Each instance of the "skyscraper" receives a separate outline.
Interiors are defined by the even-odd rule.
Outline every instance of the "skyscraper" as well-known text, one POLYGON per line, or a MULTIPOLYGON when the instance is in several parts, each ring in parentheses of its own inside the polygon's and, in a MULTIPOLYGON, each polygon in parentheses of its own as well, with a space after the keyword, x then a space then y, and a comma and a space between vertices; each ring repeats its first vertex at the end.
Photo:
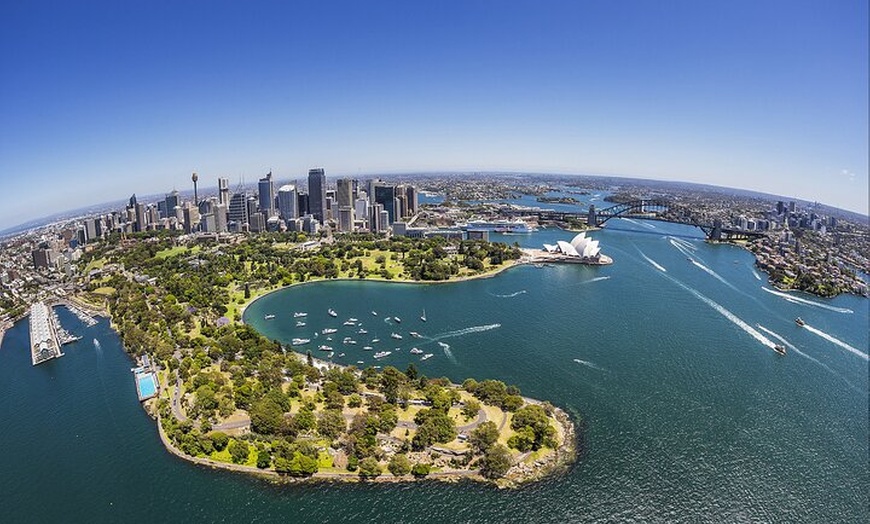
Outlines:
POLYGON ((179 194, 178 190, 174 190, 165 196, 165 205, 163 213, 163 218, 167 218, 174 215, 176 207, 180 205, 179 194))
POLYGON ((240 193, 234 193, 229 201, 229 205, 228 218, 230 223, 234 224, 234 231, 241 231, 243 225, 248 223, 249 219, 247 203, 247 195, 241 191, 240 193))
POLYGON ((267 218, 273 214, 275 197, 274 192, 274 186, 272 180, 272 175, 271 171, 263 178, 259 179, 258 187, 259 197, 259 209, 265 216, 267 218))
POLYGON ((218 178, 218 204, 229 205, 229 180, 226 178, 218 178))
POLYGON ((379 225, 379 229, 386 229, 388 225, 397 220, 397 216, 395 206, 395 186, 382 182, 377 182, 372 184, 374 192, 374 202, 382 205, 388 216, 388 223, 379 225))
POLYGON ((278 191, 278 210, 281 217, 286 221, 294 219, 298 216, 298 205, 296 187, 293 185, 288 184, 280 187, 278 191))
POLYGON ((308 177, 309 211, 320 223, 324 223, 326 208, 326 180, 325 173, 323 168, 315 168, 309 170, 308 177))

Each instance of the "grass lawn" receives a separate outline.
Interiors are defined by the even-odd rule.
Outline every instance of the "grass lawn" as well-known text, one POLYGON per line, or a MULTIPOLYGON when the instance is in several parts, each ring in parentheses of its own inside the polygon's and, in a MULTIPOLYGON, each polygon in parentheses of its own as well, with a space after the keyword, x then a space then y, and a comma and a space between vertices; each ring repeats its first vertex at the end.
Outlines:
POLYGON ((181 254, 188 253, 188 252, 192 254, 201 251, 201 246, 197 245, 192 248, 185 246, 178 246, 160 251, 155 254, 155 258, 163 259, 181 254))
POLYGON ((106 296, 110 296, 115 294, 116 290, 114 287, 104 286, 105 287, 100 287, 94 290, 93 293, 96 294, 106 296))

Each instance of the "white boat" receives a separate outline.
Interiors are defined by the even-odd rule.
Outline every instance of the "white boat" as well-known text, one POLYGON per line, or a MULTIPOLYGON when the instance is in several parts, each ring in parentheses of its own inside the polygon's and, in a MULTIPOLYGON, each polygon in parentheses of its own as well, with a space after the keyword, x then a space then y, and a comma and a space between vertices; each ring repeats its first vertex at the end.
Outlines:
POLYGON ((378 338, 374 338, 376 339, 372 339, 371 343, 376 343, 380 342, 380 339, 378 338))
POLYGON ((398 340, 403 338, 402 337, 401 335, 396 333, 392 333, 391 336, 393 338, 398 340))
POLYGON ((345 355, 345 353, 341 353, 337 356, 340 358, 344 357, 345 355))
POLYGON ((332 328, 326 328, 322 330, 321 333, 325 335, 335 333, 339 330, 332 328))
POLYGON ((306 317, 308 313, 304 312, 294 312, 293 317, 295 318, 306 317))
POLYGON ((296 346, 304 345, 309 343, 311 339, 299 338, 293 338, 291 341, 291 345, 296 346))
POLYGON ((344 344, 356 345, 357 343, 357 341, 351 339, 350 340, 346 340, 345 339, 344 344))
POLYGON ((373 349, 373 347, 371 346, 364 346, 362 349, 366 351, 374 350, 373 349))
POLYGON ((358 322, 358 319, 353 317, 352 317, 348 319, 348 321, 353 322, 358 322))
POLYGON ((421 317, 420 316, 421 321, 425 322, 427 321, 426 312, 425 314, 425 309, 423 309, 421 317))
POLYGON ((302 321, 297 321, 295 325, 297 326, 295 327, 302 327, 306 326, 306 323, 302 321))
POLYGON ((390 351, 382 351, 374 354, 373 357, 377 359, 383 358, 393 353, 390 351))
POLYGON ((433 355, 432 353, 428 353, 424 355, 423 355, 420 360, 423 361, 428 359, 432 357, 433 355))
POLYGON ((358 331, 358 334, 366 334, 369 332, 361 327, 358 331))
POLYGON ((423 352, 423 351, 415 347, 413 347, 409 352, 412 354, 422 354, 423 352))
POLYGON ((357 364, 363 365, 364 363, 364 361, 360 360, 359 361, 358 359, 357 364))
POLYGON ((421 335, 418 333, 414 331, 411 331, 409 334, 413 337, 417 338, 421 338, 421 335))
POLYGON ((398 317, 393 317, 394 321, 398 323, 400 323, 403 321, 398 317))
POLYGON ((372 310, 371 313, 374 316, 378 316, 378 313, 376 311, 372 310))
POLYGON ((344 326, 355 326, 356 324, 357 323, 349 320, 343 323, 344 326))
POLYGON ((318 349, 322 351, 332 351, 332 349, 330 346, 324 345, 320 345, 318 349))
POLYGON ((265 320, 270 320, 275 318, 275 315, 273 314, 268 314, 264 316, 265 320))
POLYGON ((337 313, 332 309, 330 309, 332 308, 328 309, 328 314, 333 317, 337 317, 337 313))

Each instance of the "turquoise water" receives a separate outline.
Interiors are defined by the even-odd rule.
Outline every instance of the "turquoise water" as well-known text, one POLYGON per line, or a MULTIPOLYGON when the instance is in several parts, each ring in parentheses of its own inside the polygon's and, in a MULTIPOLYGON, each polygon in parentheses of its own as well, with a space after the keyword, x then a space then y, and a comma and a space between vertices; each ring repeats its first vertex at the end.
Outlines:
POLYGON ((140 398, 148 398, 154 395, 157 389, 156 378, 152 373, 142 373, 140 374, 136 374, 136 377, 140 398))
MULTIPOLYGON (((0 492, 5 494, 4 522, 88 521, 329 522, 587 522, 610 521, 667 522, 866 522, 868 518, 868 334, 868 300, 846 295, 830 301, 800 294, 798 303, 769 292, 762 273, 756 277, 750 254, 736 247, 707 245, 691 227, 618 221, 593 235, 616 262, 610 266, 517 267, 491 279, 440 285, 334 282, 300 286, 262 298, 247 309, 246 319, 268 336, 285 341, 331 327, 338 329, 332 345, 350 361, 374 363, 358 332, 355 345, 340 343, 351 329, 340 324, 352 316, 395 353, 379 362, 403 368, 412 361, 428 376, 496 378, 518 385, 526 395, 548 400, 583 419, 580 432, 581 458, 568 472, 512 492, 475 484, 341 485, 321 483, 285 487, 227 472, 206 470, 174 458, 162 449, 154 425, 139 406, 128 360, 105 321, 87 329, 64 310, 58 311, 65 327, 86 338, 65 347, 65 357, 34 368, 29 363, 26 320, 8 332, 0 352, 0 464, 0 492), (763 341, 775 336, 786 340, 789 355, 779 358, 763 341), (435 356, 422 363, 407 352, 414 345, 435 356), (306 328, 295 328, 293 311, 307 311, 306 328), (384 316, 401 316, 401 326, 386 324, 384 316), (797 315, 805 319, 812 330, 795 326, 797 315), (330 306, 339 313, 336 320, 325 313, 330 306), (404 337, 400 342, 388 337, 395 330, 404 337), (410 339, 409 331, 417 331, 426 338, 410 339), (427 323, 418 319, 425 307, 427 323)), ((556 229, 529 235, 492 237, 532 246, 572 236, 556 229)))

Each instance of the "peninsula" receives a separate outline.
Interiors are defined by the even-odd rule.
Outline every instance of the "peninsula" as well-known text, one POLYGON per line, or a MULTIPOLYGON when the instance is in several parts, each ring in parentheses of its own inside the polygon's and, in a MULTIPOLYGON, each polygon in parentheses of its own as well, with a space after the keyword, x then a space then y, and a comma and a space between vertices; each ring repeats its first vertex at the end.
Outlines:
POLYGON ((201 464, 282 478, 400 481, 426 477, 448 480, 471 478, 511 486, 543 476, 575 460, 575 426, 564 412, 547 403, 523 397, 519 389, 495 380, 466 380, 459 386, 444 378, 428 378, 412 363, 403 371, 391 366, 358 368, 312 358, 307 341, 295 340, 293 345, 269 340, 241 321, 242 309, 260 295, 295 284, 340 278, 441 282, 489 276, 516 263, 521 251, 505 244, 441 239, 378 239, 365 235, 347 235, 312 244, 301 235, 262 235, 231 243, 156 233, 138 235, 135 241, 110 240, 86 255, 84 274, 90 278, 83 300, 107 308, 128 352, 153 363, 160 386, 158 395, 146 402, 147 410, 158 419, 162 441, 174 454, 201 464))

